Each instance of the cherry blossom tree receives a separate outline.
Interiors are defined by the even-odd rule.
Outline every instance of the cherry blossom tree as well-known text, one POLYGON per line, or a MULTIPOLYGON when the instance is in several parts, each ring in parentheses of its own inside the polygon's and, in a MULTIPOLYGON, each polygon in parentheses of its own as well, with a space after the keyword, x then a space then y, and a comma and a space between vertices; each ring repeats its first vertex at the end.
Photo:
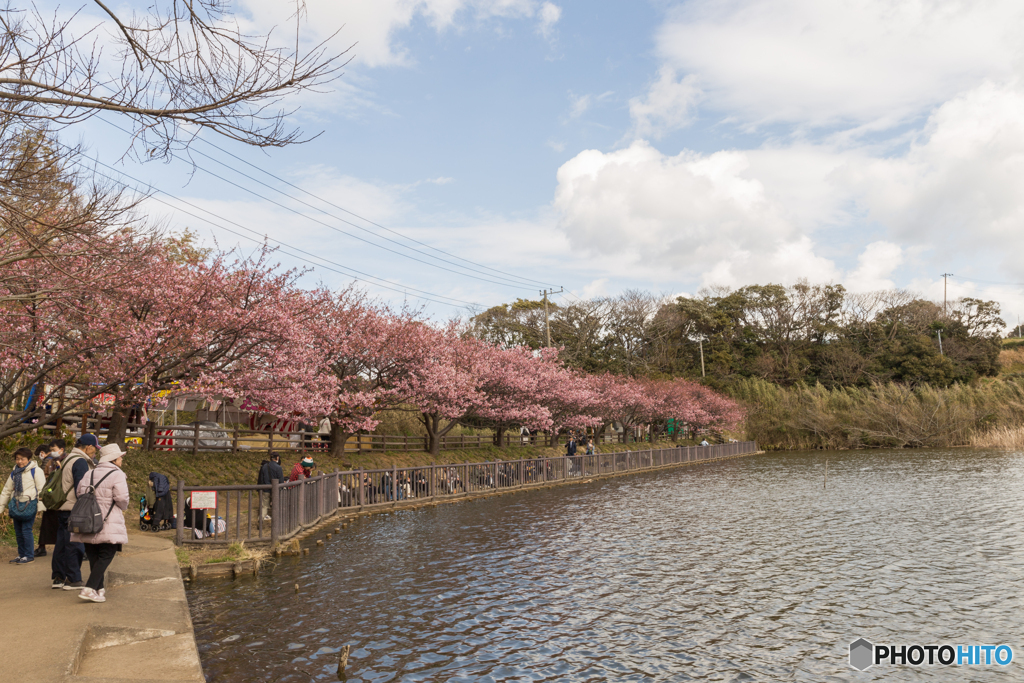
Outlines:
POLYGON ((330 422, 332 454, 343 454, 346 440, 356 432, 373 430, 379 422, 376 415, 382 411, 401 407, 413 392, 412 379, 440 341, 439 332, 421 319, 416 311, 405 309, 396 311, 366 298, 364 294, 352 287, 333 294, 319 305, 316 322, 308 328, 308 347, 310 352, 306 362, 315 369, 316 379, 306 384, 305 389, 316 406, 302 406, 303 413, 328 417, 330 422))
POLYGON ((591 381, 600 398, 599 413, 605 422, 620 422, 625 433, 630 429, 647 424, 654 409, 655 399, 648 390, 647 384, 640 380, 608 374, 592 376, 591 381))
POLYGON ((308 322, 315 297, 294 287, 296 272, 279 270, 270 260, 273 252, 265 247, 251 257, 230 261, 224 253, 211 259, 181 262, 162 252, 149 258, 138 279, 96 298, 118 345, 103 354, 97 354, 80 370, 83 383, 111 386, 115 399, 107 442, 123 444, 128 410, 154 392, 168 390, 235 397, 248 390, 274 394, 283 405, 307 377, 293 377, 296 367, 300 373, 305 366, 291 364, 293 331, 308 322))
POLYGON ((560 351, 555 349, 541 349, 537 372, 539 388, 538 402, 546 408, 551 418, 549 443, 553 446, 559 433, 566 429, 582 429, 601 426, 602 420, 601 416, 602 398, 591 375, 566 368, 560 357, 560 351))

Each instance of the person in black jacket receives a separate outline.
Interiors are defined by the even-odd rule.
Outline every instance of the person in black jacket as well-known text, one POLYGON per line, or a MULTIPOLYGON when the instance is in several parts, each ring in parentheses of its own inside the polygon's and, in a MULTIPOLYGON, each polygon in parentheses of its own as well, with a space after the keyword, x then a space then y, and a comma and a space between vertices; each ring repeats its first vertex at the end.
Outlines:
MULTIPOLYGON (((269 459, 262 461, 260 471, 258 476, 257 485, 271 485, 273 480, 280 482, 284 481, 283 471, 280 464, 280 454, 273 452, 268 453, 269 459)), ((260 491, 260 515, 264 521, 270 521, 271 503, 271 491, 260 491)))

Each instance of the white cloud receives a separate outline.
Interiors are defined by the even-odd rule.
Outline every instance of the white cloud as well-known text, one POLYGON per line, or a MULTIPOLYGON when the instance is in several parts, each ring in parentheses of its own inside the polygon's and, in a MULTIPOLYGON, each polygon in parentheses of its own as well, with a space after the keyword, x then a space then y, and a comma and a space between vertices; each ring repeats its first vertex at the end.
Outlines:
MULTIPOLYGON (((552 3, 533 0, 374 0, 370 2, 350 0, 306 0, 307 16, 304 28, 310 35, 311 42, 318 42, 342 28, 335 45, 346 47, 354 43, 355 65, 368 67, 403 66, 414 62, 415 58, 401 42, 398 34, 411 26, 416 17, 423 17, 438 33, 459 26, 461 16, 480 20, 493 19, 537 19, 539 32, 548 38, 561 15, 561 9, 552 3)), ((248 16, 246 28, 265 31, 272 27, 282 27, 282 38, 289 39, 288 31, 283 28, 294 24, 288 19, 294 14, 294 4, 278 0, 240 0, 240 7, 248 16)))
POLYGON ((658 78, 649 88, 644 98, 631 98, 629 110, 634 126, 633 135, 643 138, 652 137, 656 138, 669 131, 685 127, 691 123, 695 115, 695 108, 702 95, 697 77, 692 75, 679 79, 674 68, 664 65, 659 71, 658 78))
POLYGON ((749 284, 764 284, 769 283, 792 284, 803 278, 812 282, 828 282, 841 280, 841 274, 832 261, 815 254, 815 245, 808 236, 800 236, 792 240, 780 241, 766 250, 752 250, 739 248, 711 263, 704 264, 701 279, 703 285, 722 285, 737 287, 749 284))
POLYGON ((958 257, 988 251, 1019 276, 1024 274, 1016 255, 1024 246, 1024 112, 1024 92, 1020 88, 986 83, 947 102, 935 111, 922 132, 903 156, 869 159, 849 166, 836 179, 856 190, 870 218, 888 227, 894 237, 902 242, 935 246, 942 255, 958 257))
POLYGON ((605 255, 618 254, 631 263, 649 267, 674 268, 709 283, 736 284, 758 281, 792 281, 801 276, 816 281, 834 279, 858 291, 907 285, 910 268, 939 268, 990 279, 1024 280, 1024 263, 1017 257, 1024 245, 1024 87, 986 83, 956 96, 938 108, 897 154, 888 144, 851 148, 833 141, 766 144, 758 149, 666 155, 642 140, 612 153, 587 149, 560 168, 553 206, 560 216, 559 225, 575 248, 605 255), (986 273, 994 264, 1008 274, 997 278, 986 273))
POLYGON ((570 119, 580 118, 589 108, 592 102, 592 96, 588 94, 579 96, 570 93, 570 113, 569 115, 570 119))
POLYGON ((608 287, 610 279, 606 277, 593 280, 584 286, 579 292, 578 297, 585 300, 604 296, 608 294, 608 287))
POLYGON ((811 277, 820 278, 836 272, 830 264, 809 254, 811 244, 761 182, 749 176, 750 160, 744 152, 720 152, 706 156, 687 151, 672 157, 662 154, 644 142, 637 142, 625 149, 609 153, 586 150, 560 167, 554 207, 560 216, 560 225, 573 247, 594 253, 625 255, 630 261, 663 268, 700 272, 717 267, 722 278, 734 277, 728 267, 714 265, 729 261, 746 263, 748 271, 763 262, 765 271, 786 262, 787 278, 811 277))
POLYGON ((538 12, 539 25, 538 30, 546 39, 550 39, 554 29, 555 24, 560 20, 562 11, 560 7, 550 2, 543 2, 538 12))
POLYGON ((840 124, 885 126, 914 116, 987 78, 1003 80, 1022 73, 1020 34, 1024 31, 1024 5, 1017 0, 797 0, 750 0, 742 3, 717 0, 693 0, 673 11, 658 33, 657 47, 667 66, 699 78, 710 108, 748 122, 778 121, 814 125, 840 124))
POLYGON ((903 250, 899 245, 883 241, 878 241, 867 245, 865 249, 858 258, 858 267, 850 273, 842 281, 848 290, 858 292, 872 291, 892 288, 896 286, 892 278, 893 273, 904 261, 903 250))

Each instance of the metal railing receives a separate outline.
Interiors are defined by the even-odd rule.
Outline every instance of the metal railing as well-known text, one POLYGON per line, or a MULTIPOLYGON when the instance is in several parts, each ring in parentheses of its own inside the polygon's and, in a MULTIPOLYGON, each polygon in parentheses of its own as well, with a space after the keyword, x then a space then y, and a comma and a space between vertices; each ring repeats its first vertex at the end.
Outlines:
POLYGON ((337 471, 291 482, 276 482, 262 486, 187 486, 183 480, 178 481, 176 543, 218 544, 245 541, 267 541, 276 545, 332 516, 341 509, 359 510, 390 506, 405 500, 435 500, 625 472, 638 472, 672 465, 708 461, 757 452, 757 442, 732 442, 719 445, 665 448, 479 463, 467 463, 366 470, 337 471), (216 509, 186 511, 185 499, 197 491, 217 493, 216 509), (266 520, 260 510, 260 496, 266 496, 270 521, 266 520), (203 537, 197 539, 193 529, 199 526, 203 537))
MULTIPOLYGON (((330 439, 315 432, 256 430, 227 425, 223 426, 195 422, 183 425, 159 425, 150 419, 146 424, 131 422, 126 424, 126 440, 129 448, 135 447, 150 451, 189 452, 218 452, 265 451, 270 450, 304 452, 322 452, 330 449, 330 439)), ((521 447, 547 447, 568 442, 569 434, 560 434, 554 437, 541 433, 527 436, 508 431, 497 440, 494 435, 446 435, 439 437, 440 450, 456 450, 496 446, 508 448, 521 447)), ((374 434, 353 434, 346 441, 345 452, 429 452, 429 442, 426 436, 374 434)), ((108 432, 109 418, 70 413, 54 423, 43 425, 38 429, 55 433, 61 425, 77 436, 87 431, 102 437, 108 432)), ((606 432, 598 436, 588 436, 597 443, 647 443, 626 432, 606 432)), ((668 442, 670 435, 664 432, 655 436, 656 442, 668 442)))

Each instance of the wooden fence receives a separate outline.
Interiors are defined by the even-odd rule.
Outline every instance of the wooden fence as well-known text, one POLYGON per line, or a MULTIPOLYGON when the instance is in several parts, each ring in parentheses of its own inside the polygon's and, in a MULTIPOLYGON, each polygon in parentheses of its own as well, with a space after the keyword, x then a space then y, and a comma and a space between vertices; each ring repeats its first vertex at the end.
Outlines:
MULTIPOLYGON (((129 448, 136 447, 146 450, 181 452, 213 452, 268 451, 322 452, 330 449, 330 440, 312 432, 280 432, 229 427, 202 426, 198 423, 174 426, 160 426, 150 420, 147 424, 129 423, 127 437, 129 448)), ((426 436, 355 434, 346 440, 346 451, 359 453, 370 452, 422 452, 430 450, 426 436)), ((454 450, 484 447, 494 445, 494 436, 478 435, 447 435, 440 437, 440 450, 454 450)), ((102 437, 107 431, 102 419, 76 415, 64 417, 63 423, 75 434, 90 432, 102 437)), ((545 434, 526 436, 506 432, 501 439, 502 447, 548 446, 550 437, 545 434)), ((596 439, 596 443, 637 443, 629 433, 604 433, 596 439)), ((555 438, 556 443, 566 443, 569 435, 562 434, 555 438)), ((56 425, 43 425, 44 430, 54 430, 56 425)), ((656 438, 668 439, 667 433, 656 438)))
POLYGON ((418 499, 426 501, 451 498, 624 472, 644 471, 671 465, 714 460, 757 452, 757 442, 733 442, 703 447, 656 448, 636 451, 504 461, 367 470, 336 471, 293 482, 276 482, 263 486, 189 486, 182 479, 177 482, 176 544, 219 544, 266 541, 275 546, 342 510, 356 511, 393 506, 402 501, 418 499), (186 511, 186 499, 198 493, 209 500, 216 493, 215 507, 186 511), (269 521, 260 510, 260 496, 268 503, 269 521))

